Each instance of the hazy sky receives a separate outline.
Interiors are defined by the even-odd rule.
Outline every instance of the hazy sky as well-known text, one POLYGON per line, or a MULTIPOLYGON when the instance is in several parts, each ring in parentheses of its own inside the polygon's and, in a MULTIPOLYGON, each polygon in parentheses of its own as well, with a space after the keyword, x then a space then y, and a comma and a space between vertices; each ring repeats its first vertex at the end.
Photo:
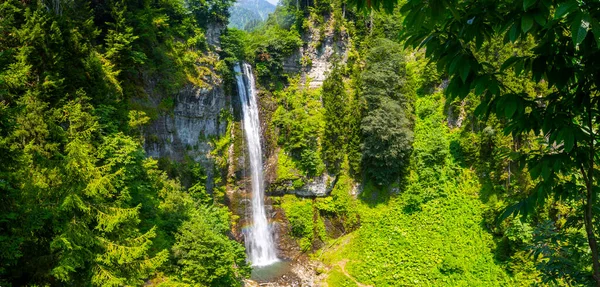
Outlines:
POLYGON ((277 5, 279 1, 280 0, 266 0, 269 2, 274 5, 277 5))

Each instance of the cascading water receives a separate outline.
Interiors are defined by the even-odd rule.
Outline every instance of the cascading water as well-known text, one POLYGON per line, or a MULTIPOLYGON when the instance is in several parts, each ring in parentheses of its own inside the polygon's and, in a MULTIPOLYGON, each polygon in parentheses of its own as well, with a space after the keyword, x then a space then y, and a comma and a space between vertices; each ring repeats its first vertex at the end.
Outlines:
POLYGON ((249 258, 252 265, 258 267, 270 265, 278 261, 277 254, 272 234, 267 219, 264 204, 264 185, 260 125, 254 79, 250 65, 246 63, 242 63, 243 73, 239 63, 235 65, 234 70, 236 74, 237 85, 241 102, 243 115, 243 126, 249 153, 251 172, 252 194, 251 206, 252 218, 252 227, 246 232, 246 246, 249 253, 249 258))

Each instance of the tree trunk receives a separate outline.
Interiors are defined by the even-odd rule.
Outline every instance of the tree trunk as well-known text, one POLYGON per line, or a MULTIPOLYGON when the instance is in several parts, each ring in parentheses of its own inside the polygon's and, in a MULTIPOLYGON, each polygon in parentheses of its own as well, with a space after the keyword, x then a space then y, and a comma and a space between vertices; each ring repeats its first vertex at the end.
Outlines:
POLYGON ((592 111, 590 106, 588 106, 588 113, 587 124, 590 132, 589 147, 589 165, 586 177, 585 166, 581 166, 581 170, 586 186, 586 193, 584 215, 584 220, 585 228, 591 252, 592 253, 593 275, 597 287, 600 287, 600 265, 598 251, 598 245, 594 230, 593 219, 593 207, 595 199, 595 193, 593 189, 594 181, 594 164, 595 166, 594 157, 595 151, 594 147, 595 135, 593 128, 592 117, 592 111))
POLYGON ((600 265, 598 253, 598 245, 593 228, 593 214, 592 210, 594 197, 593 188, 591 182, 591 178, 588 173, 588 179, 586 182, 586 187, 587 193, 585 205, 584 216, 585 229, 587 234, 588 242, 592 253, 593 273, 594 280, 596 281, 596 286, 600 287, 600 265))

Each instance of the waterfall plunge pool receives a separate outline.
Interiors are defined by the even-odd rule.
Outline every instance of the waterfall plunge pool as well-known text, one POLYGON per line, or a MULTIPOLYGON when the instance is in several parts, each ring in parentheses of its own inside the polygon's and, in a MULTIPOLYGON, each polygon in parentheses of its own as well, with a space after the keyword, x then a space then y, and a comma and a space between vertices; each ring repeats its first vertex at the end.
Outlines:
POLYGON ((258 282, 271 282, 275 281, 282 276, 290 271, 292 261, 280 260, 272 264, 264 266, 254 266, 251 275, 251 279, 258 282))

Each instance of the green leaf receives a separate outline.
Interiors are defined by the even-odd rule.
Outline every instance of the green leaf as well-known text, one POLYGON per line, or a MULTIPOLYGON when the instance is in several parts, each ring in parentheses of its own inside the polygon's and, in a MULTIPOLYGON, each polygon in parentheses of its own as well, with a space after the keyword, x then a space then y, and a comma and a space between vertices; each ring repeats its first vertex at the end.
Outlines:
POLYGON ((553 168, 555 171, 559 171, 561 169, 562 163, 562 159, 559 157, 555 157, 554 160, 553 168))
POLYGON ((538 178, 540 175, 541 171, 541 167, 542 167, 540 163, 538 163, 532 167, 529 171, 532 179, 534 180, 538 178))
POLYGON ((515 23, 511 28, 509 32, 509 38, 511 42, 515 42, 518 36, 518 24, 516 21, 515 23))
POLYGON ((541 173, 543 180, 548 180, 551 174, 551 170, 547 163, 544 161, 542 164, 542 171, 541 173))
POLYGON ((573 42, 575 46, 579 45, 585 38, 587 34, 589 27, 589 15, 584 13, 578 13, 573 21, 571 25, 571 29, 573 42))
POLYGON ((505 220, 512 215, 518 216, 520 210, 524 208, 525 203, 526 202, 522 201, 518 203, 517 204, 506 207, 502 213, 498 216, 496 220, 496 224, 499 224, 505 220))
POLYGON ((488 107, 486 103, 482 101, 477 107, 474 112, 474 113, 476 116, 480 116, 487 112, 488 107))
POLYGON ((539 11, 537 11, 534 15, 534 19, 540 26, 544 26, 545 25, 547 21, 547 17, 546 16, 543 12, 539 11))
POLYGON ((500 88, 497 81, 495 80, 491 80, 489 83, 488 90, 489 90, 491 94, 496 95, 500 95, 500 88))
POLYGON ((476 38, 476 48, 479 49, 481 48, 483 44, 486 39, 484 34, 482 33, 480 34, 478 34, 476 38))
POLYGON ((597 44, 597 46, 600 50, 600 23, 596 18, 592 18, 592 24, 591 29, 597 44))
POLYGON ((536 3, 537 0, 524 0, 523 3, 523 9, 525 12, 529 8, 536 3))
POLYGON ((457 56, 451 63, 449 67, 449 74, 455 74, 456 69, 460 62, 461 62, 462 56, 457 56))
POLYGON ((573 11, 574 11, 577 6, 577 2, 573 0, 568 2, 562 3, 558 6, 555 12, 554 19, 558 19, 564 16, 573 11))
POLYGON ((516 111, 518 104, 518 103, 515 97, 511 96, 510 97, 506 99, 504 109, 505 114, 506 118, 511 118, 514 114, 516 111))
POLYGON ((509 58, 502 64, 501 69, 501 71, 503 71, 507 69, 507 68, 511 66, 516 62, 522 59, 523 58, 516 56, 514 56, 509 58))
POLYGON ((485 90, 487 87, 487 78, 482 76, 480 76, 474 81, 475 87, 475 94, 478 95, 482 95, 485 90))
POLYGON ((533 60, 532 67, 531 67, 533 78, 536 82, 539 82, 542 78, 546 70, 547 64, 546 66, 546 61, 545 57, 541 56, 533 60))
POLYGON ((544 7, 548 9, 550 9, 552 7, 553 1, 554 0, 541 0, 541 2, 543 6, 544 7))
POLYGON ((523 71, 525 67, 525 65, 524 61, 517 61, 514 67, 515 75, 519 76, 523 71))
POLYGON ((460 76, 464 84, 465 83, 466 83, 468 75, 469 75, 471 65, 469 60, 463 62, 460 67, 460 76))
POLYGON ((541 206, 544 204, 545 200, 548 196, 549 187, 548 189, 545 184, 541 183, 537 188, 536 190, 535 197, 534 196, 530 197, 533 199, 535 198, 535 203, 534 201, 532 205, 528 206, 529 208, 529 213, 533 213, 535 205, 536 206, 541 206))
POLYGON ((557 133, 556 131, 550 134, 549 141, 551 144, 555 142, 559 142, 563 141, 564 137, 564 135, 565 129, 560 129, 557 133))
POLYGON ((524 33, 527 33, 533 26, 534 21, 532 16, 529 14, 525 14, 521 20, 521 28, 524 33))
POLYGON ((572 130, 568 128, 564 128, 564 147, 566 152, 570 152, 573 148, 574 147, 575 139, 574 134, 572 130))

